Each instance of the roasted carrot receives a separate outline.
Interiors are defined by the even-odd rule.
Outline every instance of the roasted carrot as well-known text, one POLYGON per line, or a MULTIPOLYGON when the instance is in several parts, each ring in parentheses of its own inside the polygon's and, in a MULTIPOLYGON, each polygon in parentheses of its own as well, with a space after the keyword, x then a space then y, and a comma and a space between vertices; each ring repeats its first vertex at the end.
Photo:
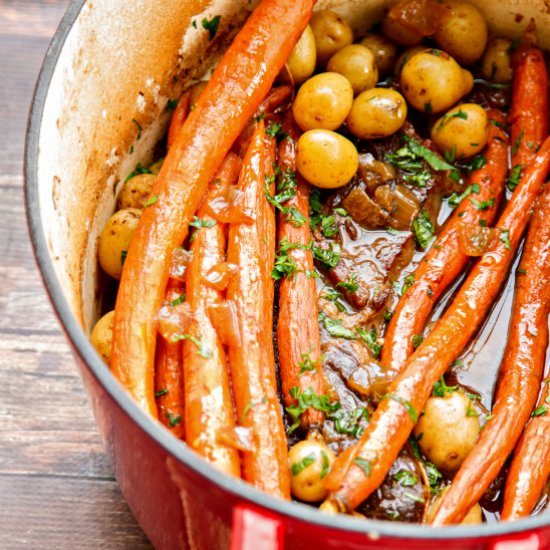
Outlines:
MULTIPOLYGON (((298 388, 301 394, 311 388, 318 395, 324 395, 326 391, 326 384, 321 365, 320 333, 317 319, 318 315, 318 300, 315 280, 311 275, 314 270, 313 256, 309 246, 311 239, 311 233, 308 221, 309 213, 309 186, 296 172, 296 145, 300 132, 289 111, 286 117, 283 129, 287 136, 279 145, 279 189, 283 192, 286 188, 294 189, 294 195, 281 204, 282 210, 279 214, 279 224, 278 239, 280 243, 285 241, 298 247, 288 249, 287 253, 294 266, 291 273, 281 279, 279 290, 279 313, 277 329, 280 374, 284 399, 287 406, 295 404, 297 400, 291 394, 292 388, 298 388)), ((323 412, 310 407, 301 416, 301 426, 307 432, 321 427, 324 417, 323 412)))
POLYGON ((264 193, 266 156, 265 127, 262 120, 258 126, 243 162, 238 187, 245 195, 246 206, 257 214, 253 223, 236 223, 229 226, 227 257, 228 262, 238 265, 238 269, 229 283, 227 290, 227 299, 235 305, 241 345, 229 348, 230 371, 239 424, 250 429, 255 447, 255 451, 243 453, 243 478, 265 491, 283 498, 289 498, 289 475, 287 445, 277 392, 273 344, 271 340, 273 297, 271 273, 266 272, 269 262, 265 262, 266 245, 276 237, 265 235, 266 225, 263 216, 270 208, 264 193))
MULTIPOLYGON (((498 387, 490 419, 482 431, 479 440, 457 472, 449 489, 445 494, 433 519, 435 525, 460 522, 473 504, 477 502, 498 473, 515 445, 536 403, 543 371, 548 337, 547 319, 550 302, 550 218, 550 188, 547 186, 536 207, 531 221, 520 264, 517 271, 513 306, 506 348, 499 374, 498 387)), ((534 469, 544 462, 544 457, 539 461, 534 469)), ((531 492, 538 496, 535 486, 531 492)), ((546 481, 546 476, 539 487, 546 481)), ((548 447, 544 447, 545 455, 548 447)))
POLYGON ((512 65, 514 72, 512 92, 512 101, 508 120, 510 127, 510 142, 512 146, 511 162, 516 180, 521 172, 528 164, 548 134, 548 75, 543 53, 534 43, 536 39, 536 30, 533 19, 525 32, 522 40, 512 55, 512 65))
POLYGON ((468 179, 468 189, 480 189, 477 193, 473 192, 460 203, 451 216, 414 274, 414 283, 401 297, 385 333, 384 345, 382 349, 381 362, 396 374, 414 350, 413 341, 415 336, 421 334, 429 315, 440 296, 465 268, 470 258, 458 247, 458 235, 461 224, 473 224, 477 227, 483 219, 486 226, 491 226, 494 220, 504 188, 507 169, 508 147, 508 138, 500 126, 504 123, 504 116, 497 110, 490 110, 488 116, 491 121, 489 139, 485 152, 486 164, 471 173, 468 179))
POLYGON ((306 25, 311 14, 314 0, 263 0, 254 10, 218 65, 168 153, 153 189, 151 205, 144 210, 128 251, 120 284, 115 312, 111 369, 115 375, 143 409, 153 416, 157 416, 154 395, 154 365, 156 334, 156 315, 161 306, 169 274, 171 254, 186 238, 190 221, 206 191, 208 184, 236 139, 270 89, 272 84, 306 25))
MULTIPOLYGON (((507 386, 503 388, 501 379, 493 416, 497 418, 497 405, 507 408, 515 429, 506 428, 500 437, 512 443, 503 452, 502 461, 507 457, 530 414, 533 416, 521 436, 506 481, 501 519, 510 520, 528 515, 533 509, 550 474, 550 425, 548 380, 543 381, 541 396, 535 409, 535 405, 544 368, 546 349, 548 345, 548 315, 550 308, 550 204, 550 188, 547 184, 534 212, 516 279, 517 299, 522 295, 520 317, 513 316, 510 324, 511 334, 507 345, 516 360, 509 372, 505 371, 507 386), (512 395, 507 403, 500 403, 506 396, 506 390, 512 395)), ((493 429, 494 418, 489 425, 493 429)))
POLYGON ((382 483, 387 473, 410 434, 433 389, 434 384, 456 358, 478 328, 497 295, 511 263, 531 214, 531 209, 542 186, 550 165, 550 138, 547 137, 536 157, 528 166, 496 226, 500 231, 500 242, 477 261, 453 301, 430 333, 407 361, 379 404, 359 442, 337 458, 326 481, 329 497, 326 506, 345 511, 354 509, 382 483))
MULTIPOLYGON (((226 226, 216 222, 206 214, 204 206, 198 212, 196 228, 191 245, 192 256, 186 271, 187 300, 190 306, 191 322, 187 333, 183 335, 183 361, 185 392, 185 424, 186 440, 189 446, 222 471, 240 478, 240 462, 237 450, 220 442, 218 436, 221 430, 234 428, 236 423, 231 393, 226 353, 221 341, 209 317, 209 309, 221 304, 223 300, 222 293, 203 281, 211 268, 225 261, 226 235, 226 226)), ((239 157, 230 153, 224 160, 211 186, 227 186, 236 184, 241 162, 239 157)))
POLYGON ((550 474, 550 458, 548 454, 550 426, 548 410, 549 396, 548 382, 545 381, 542 395, 537 407, 532 413, 538 415, 531 419, 520 439, 513 458, 506 482, 504 493, 504 500, 501 515, 501 521, 518 519, 529 515, 535 506, 541 494, 550 474))
POLYGON ((169 149, 175 141, 189 113, 190 105, 190 92, 188 91, 183 93, 178 101, 177 105, 172 114, 167 136, 167 148, 169 149))
MULTIPOLYGON (((184 415, 184 397, 183 374, 181 342, 172 341, 159 334, 157 340, 155 382, 155 393, 159 420, 179 438, 183 438, 185 432, 183 419, 184 415)), ((180 282, 170 279, 166 293, 166 301, 169 307, 182 299, 183 289, 180 282)))

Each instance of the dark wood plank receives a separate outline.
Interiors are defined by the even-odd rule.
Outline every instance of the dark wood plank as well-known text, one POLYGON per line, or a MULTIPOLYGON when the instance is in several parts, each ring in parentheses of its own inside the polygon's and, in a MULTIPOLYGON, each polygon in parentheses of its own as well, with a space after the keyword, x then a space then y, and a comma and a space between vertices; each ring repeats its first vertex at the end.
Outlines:
POLYGON ((109 461, 105 454, 76 365, 47 298, 32 253, 27 232, 23 201, 22 158, 27 114, 36 78, 48 44, 68 4, 68 0, 0 0, 0 128, 0 291, 0 433, 0 494, 8 496, 0 507, 0 549, 22 548, 147 549, 152 547, 132 516, 117 487, 109 461))

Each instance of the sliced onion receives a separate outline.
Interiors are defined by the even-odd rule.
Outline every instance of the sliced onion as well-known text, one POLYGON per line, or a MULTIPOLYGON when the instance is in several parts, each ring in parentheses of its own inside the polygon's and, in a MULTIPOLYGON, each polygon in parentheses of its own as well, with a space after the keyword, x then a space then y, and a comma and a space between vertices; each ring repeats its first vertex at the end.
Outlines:
POLYGON ((383 185, 377 188, 375 192, 375 198, 378 204, 385 210, 391 214, 388 220, 389 225, 395 229, 400 230, 405 230, 410 229, 413 220, 417 217, 420 210, 420 206, 418 201, 413 192, 403 185, 397 184, 393 190, 389 185, 383 185))
POLYGON ((206 213, 220 223, 251 223, 257 218, 254 209, 247 208, 246 201, 246 196, 244 192, 232 186, 230 187, 219 185, 216 191, 213 190, 209 195, 209 199, 205 204, 206 213))
POLYGON ((235 348, 241 346, 241 337, 239 328, 238 317, 236 306, 232 300, 226 300, 223 302, 210 306, 208 310, 208 315, 220 339, 224 345, 235 348))
POLYGON ((237 450, 245 452, 253 452, 256 450, 253 439, 251 429, 245 427, 237 426, 235 427, 227 427, 219 428, 216 432, 216 438, 217 442, 237 450))
POLYGON ((224 262, 216 265, 211 268, 203 278, 203 282, 209 286, 219 291, 222 291, 226 289, 233 276, 236 272, 238 268, 238 265, 224 262))
POLYGON ((178 246, 174 251, 172 255, 172 260, 170 270, 170 277, 179 281, 185 281, 185 277, 187 266, 190 260, 192 253, 178 246))
POLYGON ((175 336, 180 335, 187 332, 191 319, 191 313, 189 304, 186 302, 173 306, 166 304, 160 309, 157 315, 158 327, 157 329, 159 334, 168 341, 172 341, 175 336))
POLYGON ((463 222, 458 225, 457 236, 459 250, 466 255, 474 257, 478 257, 490 250, 498 243, 499 233, 497 229, 484 227, 476 223, 469 223, 463 222))

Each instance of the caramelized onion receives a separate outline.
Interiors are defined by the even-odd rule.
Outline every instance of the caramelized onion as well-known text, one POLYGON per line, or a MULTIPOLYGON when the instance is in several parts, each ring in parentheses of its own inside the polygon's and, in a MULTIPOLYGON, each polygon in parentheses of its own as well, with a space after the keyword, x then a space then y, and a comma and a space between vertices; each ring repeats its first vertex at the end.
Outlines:
POLYGON ((388 224, 395 229, 400 230, 405 230, 410 229, 413 220, 417 217, 420 210, 420 206, 418 201, 413 192, 403 185, 399 184, 393 189, 388 185, 384 185, 377 188, 375 192, 375 198, 379 205, 391 215, 388 219, 388 224))
POLYGON ((469 256, 477 257, 482 255, 493 247, 498 242, 499 236, 498 230, 481 226, 477 223, 469 223, 461 222, 458 227, 457 234, 458 246, 461 252, 469 256))
POLYGON ((439 19, 442 15, 442 11, 439 5, 431 0, 404 0, 393 6, 389 12, 387 17, 392 20, 399 23, 404 28, 420 37, 431 36, 437 30, 439 19))
POLYGON ((223 344, 232 347, 237 347, 241 345, 241 338, 240 334, 236 307, 233 301, 227 299, 226 301, 210 306, 208 312, 210 320, 223 344))
POLYGON ((388 213, 381 208, 375 201, 373 201, 361 187, 357 186, 352 189, 342 202, 343 206, 356 222, 367 229, 373 229, 385 227, 388 213))
POLYGON ((213 191, 209 194, 209 198, 205 205, 206 213, 220 223, 250 223, 255 220, 256 214, 252 209, 246 208, 245 203, 245 193, 235 187, 218 186, 218 192, 213 191))
POLYGON ((238 268, 238 265, 225 262, 223 262, 212 267, 203 278, 203 282, 209 286, 219 291, 225 290, 238 268))
POLYGON ((167 303, 162 306, 157 315, 158 327, 158 332, 165 340, 171 340, 176 336, 186 333, 191 320, 191 314, 188 302, 184 302, 173 306, 167 303))
POLYGON ((255 452, 255 447, 250 428, 238 426, 231 427, 227 426, 218 429, 216 432, 216 439, 218 443, 244 452, 255 452))
POLYGON ((185 281, 185 277, 187 266, 191 257, 191 252, 186 250, 181 247, 177 247, 174 251, 172 255, 172 260, 170 270, 170 277, 179 281, 185 281))
POLYGON ((375 402, 379 402, 386 393, 388 385, 395 377, 396 373, 391 370, 384 367, 374 360, 372 360, 367 364, 361 364, 356 367, 348 379, 347 382, 348 387, 362 395, 369 397, 375 402))

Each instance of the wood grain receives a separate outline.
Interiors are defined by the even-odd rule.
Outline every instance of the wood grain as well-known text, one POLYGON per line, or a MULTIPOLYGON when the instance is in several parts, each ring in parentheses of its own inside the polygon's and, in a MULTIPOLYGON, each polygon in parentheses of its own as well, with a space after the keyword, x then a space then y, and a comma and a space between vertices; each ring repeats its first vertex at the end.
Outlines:
POLYGON ((68 0, 0 0, 0 129, 0 285, 0 494, 6 497, 0 507, 0 548, 113 549, 150 549, 151 545, 133 518, 118 489, 109 461, 106 457, 76 365, 44 291, 29 242, 23 203, 22 161, 27 113, 38 72, 49 42, 68 4, 68 0))

